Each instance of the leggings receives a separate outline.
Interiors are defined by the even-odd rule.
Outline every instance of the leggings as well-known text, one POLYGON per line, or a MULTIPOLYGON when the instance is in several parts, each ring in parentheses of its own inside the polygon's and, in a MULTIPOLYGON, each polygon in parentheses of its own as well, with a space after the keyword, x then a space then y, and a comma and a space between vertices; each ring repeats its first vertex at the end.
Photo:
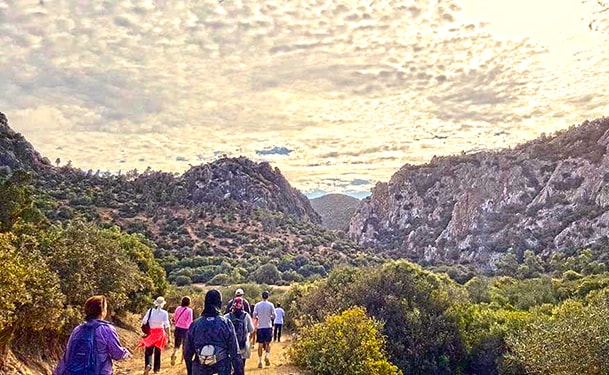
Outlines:
POLYGON ((145 366, 150 366, 152 361, 153 354, 154 354, 154 358, 153 371, 157 373, 160 369, 161 365, 161 351, 159 348, 155 347, 146 347, 145 350, 145 366))
POLYGON ((282 324, 275 324, 274 327, 274 331, 273 340, 276 341, 280 341, 281 337, 282 329, 282 324))

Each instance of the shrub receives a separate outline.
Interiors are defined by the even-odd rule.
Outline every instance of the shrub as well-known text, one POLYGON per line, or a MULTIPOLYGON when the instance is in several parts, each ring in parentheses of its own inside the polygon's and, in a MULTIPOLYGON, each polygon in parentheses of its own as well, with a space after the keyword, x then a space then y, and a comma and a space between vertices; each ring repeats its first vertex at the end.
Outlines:
POLYGON ((508 359, 521 364, 530 374, 602 374, 609 366, 606 354, 608 347, 606 339, 609 335, 609 325, 607 318, 609 311, 606 300, 608 295, 602 292, 600 298, 587 306, 578 301, 568 300, 553 309, 550 315, 543 313, 538 313, 537 317, 522 329, 510 332, 505 339, 511 353, 508 359))
POLYGON ((175 284, 178 286, 184 286, 191 285, 192 283, 192 281, 190 277, 182 275, 178 276, 177 276, 175 280, 175 284))
POLYGON ((210 280, 209 280, 207 284, 210 285, 227 285, 231 284, 231 278, 228 274, 220 273, 215 276, 210 280))
POLYGON ((153 260, 151 250, 129 235, 124 235, 116 230, 102 230, 91 224, 74 222, 64 228, 55 227, 43 235, 41 240, 44 254, 51 269, 60 276, 60 285, 69 305, 82 306, 88 297, 95 294, 105 294, 112 302, 113 309, 118 310, 125 308, 136 310, 148 303, 155 294, 163 292, 165 283, 164 270, 153 260))
POLYGON ((253 280, 261 284, 276 284, 281 278, 281 274, 277 268, 274 264, 269 263, 261 266, 252 276, 253 280))
POLYGON ((303 368, 310 374, 322 375, 345 374, 379 375, 402 374, 395 365, 388 362, 384 350, 385 342, 383 337, 380 333, 382 326, 380 322, 370 319, 362 308, 354 308, 337 315, 329 316, 325 321, 306 328, 301 331, 299 338, 290 351, 290 356, 296 365, 303 368))

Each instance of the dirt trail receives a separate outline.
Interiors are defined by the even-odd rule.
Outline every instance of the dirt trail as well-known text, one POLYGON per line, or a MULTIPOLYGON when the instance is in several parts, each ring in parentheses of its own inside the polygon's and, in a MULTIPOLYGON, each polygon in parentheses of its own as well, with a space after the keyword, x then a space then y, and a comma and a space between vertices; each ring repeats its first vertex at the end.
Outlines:
MULTIPOLYGON (((271 346, 271 366, 266 366, 261 369, 257 368, 257 352, 253 351, 251 356, 246 362, 245 374, 270 375, 296 375, 300 374, 299 370, 294 366, 290 364, 287 355, 287 349, 291 343, 291 335, 287 333, 282 338, 282 342, 278 343, 274 342, 271 346)), ((134 351, 133 357, 125 361, 114 362, 114 371, 116 375, 129 374, 143 374, 144 363, 143 350, 134 351)), ((171 343, 162 354, 162 363, 159 375, 186 375, 187 373, 184 364, 177 363, 172 367, 170 363, 170 357, 173 350, 173 346, 171 343)))

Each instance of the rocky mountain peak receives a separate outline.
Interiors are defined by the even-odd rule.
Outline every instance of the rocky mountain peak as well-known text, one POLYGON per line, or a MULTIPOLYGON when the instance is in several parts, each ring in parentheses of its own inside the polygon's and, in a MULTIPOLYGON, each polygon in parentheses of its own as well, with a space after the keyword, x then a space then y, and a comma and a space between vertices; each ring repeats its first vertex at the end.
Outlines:
POLYGON ((430 163, 417 166, 405 165, 388 182, 376 185, 371 197, 364 200, 351 221, 349 234, 363 244, 372 245, 395 255, 426 262, 473 263, 492 269, 495 262, 509 251, 521 256, 525 249, 547 255, 568 249, 585 247, 609 235, 609 158, 607 147, 609 140, 609 117, 587 122, 551 136, 545 135, 512 149, 455 156, 434 158, 430 163))
POLYGON ((237 158, 223 158, 209 164, 193 167, 182 176, 185 181, 193 203, 213 203, 218 204, 233 203, 252 208, 259 208, 282 212, 292 216, 309 219, 313 223, 321 224, 321 219, 311 206, 307 198, 297 190, 292 187, 281 173, 278 168, 273 168, 266 162, 257 163, 244 157, 237 158))

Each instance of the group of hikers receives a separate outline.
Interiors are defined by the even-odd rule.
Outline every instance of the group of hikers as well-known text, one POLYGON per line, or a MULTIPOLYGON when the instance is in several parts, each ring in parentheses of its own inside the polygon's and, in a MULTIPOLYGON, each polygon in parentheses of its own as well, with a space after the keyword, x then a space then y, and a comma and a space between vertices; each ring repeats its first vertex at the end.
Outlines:
MULTIPOLYGON (((263 353, 265 366, 270 366, 271 341, 281 341, 282 327, 284 323, 285 312, 277 302, 277 308, 269 300, 269 291, 261 292, 262 299, 252 307, 244 297, 244 290, 240 288, 235 291, 235 297, 227 303, 226 309, 222 311, 222 296, 219 290, 213 289, 208 291, 205 296, 203 310, 199 318, 195 319, 190 297, 184 296, 173 314, 174 334, 175 343, 171 357, 171 366, 175 364, 181 347, 180 363, 185 363, 188 375, 198 375, 217 374, 221 375, 244 374, 245 362, 251 355, 251 347, 258 342, 258 368, 263 368, 263 353)), ((100 374, 113 374, 112 361, 127 359, 133 354, 121 345, 115 328, 105 319, 108 309, 106 297, 99 295, 88 298, 84 306, 85 322, 74 329, 68 341, 66 350, 53 375, 100 374)), ((141 322, 144 335, 137 348, 144 348, 144 374, 148 375, 152 371, 156 374, 161 370, 161 354, 169 342, 171 334, 171 325, 168 312, 164 308, 166 301, 161 295, 154 302, 154 306, 146 311, 141 322)))

